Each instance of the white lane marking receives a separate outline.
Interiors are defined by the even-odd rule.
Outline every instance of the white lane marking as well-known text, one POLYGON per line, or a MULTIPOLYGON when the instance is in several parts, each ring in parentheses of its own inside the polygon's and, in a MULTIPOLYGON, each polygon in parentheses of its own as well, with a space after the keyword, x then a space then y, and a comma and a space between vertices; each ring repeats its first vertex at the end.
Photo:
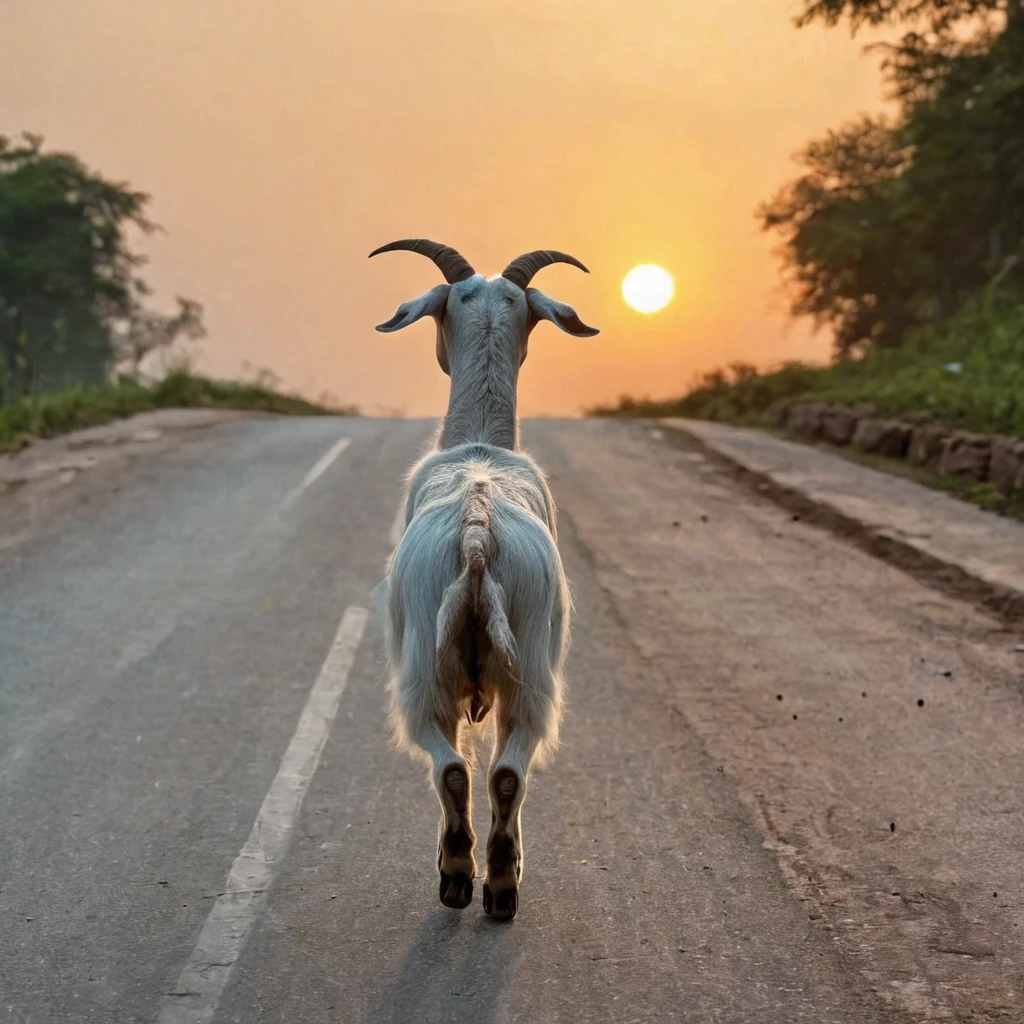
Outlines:
POLYGON ((351 438, 345 438, 341 439, 334 444, 308 472, 302 482, 301 487, 305 489, 312 485, 333 463, 351 443, 351 438))
POLYGON ((389 532, 389 541, 392 547, 396 547, 401 540, 405 532, 406 526, 405 516, 406 512, 404 503, 399 506, 389 532))
POLYGON ((300 485, 288 492, 282 504, 282 511, 288 511, 293 507, 302 495, 303 491, 318 480, 330 467, 334 462, 351 444, 351 438, 346 437, 338 440, 312 467, 307 473, 300 485))
POLYGON ((213 1018, 232 969, 265 902, 275 871, 285 854, 304 797, 335 718, 365 628, 368 612, 360 607, 348 607, 345 613, 331 648, 307 700, 295 732, 245 843, 229 872, 222 894, 215 900, 188 961, 172 991, 161 999, 158 1024, 204 1024, 213 1018))

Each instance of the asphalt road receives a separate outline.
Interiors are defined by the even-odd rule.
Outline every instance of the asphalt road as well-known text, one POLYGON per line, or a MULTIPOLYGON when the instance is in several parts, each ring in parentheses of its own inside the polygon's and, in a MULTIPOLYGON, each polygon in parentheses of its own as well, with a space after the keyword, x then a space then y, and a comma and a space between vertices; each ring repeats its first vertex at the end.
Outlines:
POLYGON ((438 904, 434 862, 438 808, 423 769, 387 747, 379 624, 370 598, 388 554, 402 476, 432 430, 422 420, 239 420, 207 428, 151 456, 73 483, 73 501, 17 530, 0 550, 0 1024, 180 1022, 494 1022, 807 1022, 1024 1021, 1024 658, 1012 648, 1024 639, 980 611, 943 596, 721 476, 697 453, 636 423, 539 421, 525 424, 525 441, 549 472, 562 519, 560 545, 577 601, 565 742, 552 767, 534 776, 524 814, 526 866, 518 919, 504 926, 485 919, 478 900, 461 914, 438 904))

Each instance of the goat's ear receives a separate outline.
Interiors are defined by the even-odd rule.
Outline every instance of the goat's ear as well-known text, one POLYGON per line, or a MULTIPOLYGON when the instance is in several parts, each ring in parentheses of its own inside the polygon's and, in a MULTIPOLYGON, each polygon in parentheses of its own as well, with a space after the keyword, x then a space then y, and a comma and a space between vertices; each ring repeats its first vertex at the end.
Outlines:
POLYGON ((392 333, 410 325, 427 315, 438 317, 444 310, 447 302, 450 288, 448 284, 436 287, 415 299, 411 300, 400 305, 395 315, 388 321, 377 326, 376 331, 384 333, 392 333))
POLYGON ((526 292, 527 303, 534 321, 546 320, 553 323, 565 332, 577 337, 593 337, 600 331, 583 323, 573 308, 555 300, 536 289, 528 288, 526 292))

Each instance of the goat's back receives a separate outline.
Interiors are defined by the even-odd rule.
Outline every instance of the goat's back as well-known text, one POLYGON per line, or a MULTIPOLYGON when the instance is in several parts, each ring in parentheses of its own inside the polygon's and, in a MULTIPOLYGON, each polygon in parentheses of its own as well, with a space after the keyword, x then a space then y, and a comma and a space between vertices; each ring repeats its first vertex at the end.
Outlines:
POLYGON ((428 454, 414 468, 409 479, 406 504, 406 529, 389 565, 390 622, 393 645, 399 645, 409 626, 421 637, 434 635, 437 614, 447 590, 464 570, 461 546, 467 497, 484 487, 489 497, 490 514, 489 529, 494 544, 488 568, 503 591, 508 621, 517 639, 549 626, 558 605, 568 604, 567 587, 556 545, 556 510, 542 471, 528 455, 484 444, 469 444, 428 454))

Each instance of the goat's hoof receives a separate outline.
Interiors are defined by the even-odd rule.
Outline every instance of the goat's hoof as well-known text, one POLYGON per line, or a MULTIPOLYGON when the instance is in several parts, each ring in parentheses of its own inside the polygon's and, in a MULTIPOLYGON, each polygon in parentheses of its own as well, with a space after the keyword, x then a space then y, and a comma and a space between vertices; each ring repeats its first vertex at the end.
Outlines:
POLYGON ((450 908, 460 910, 464 909, 471 903, 473 894, 473 877, 462 874, 450 875, 441 871, 439 895, 441 903, 450 908))
POLYGON ((483 905, 485 913, 495 920, 511 920, 518 914, 518 892, 516 888, 507 889, 494 893, 485 881, 483 888, 483 905))

